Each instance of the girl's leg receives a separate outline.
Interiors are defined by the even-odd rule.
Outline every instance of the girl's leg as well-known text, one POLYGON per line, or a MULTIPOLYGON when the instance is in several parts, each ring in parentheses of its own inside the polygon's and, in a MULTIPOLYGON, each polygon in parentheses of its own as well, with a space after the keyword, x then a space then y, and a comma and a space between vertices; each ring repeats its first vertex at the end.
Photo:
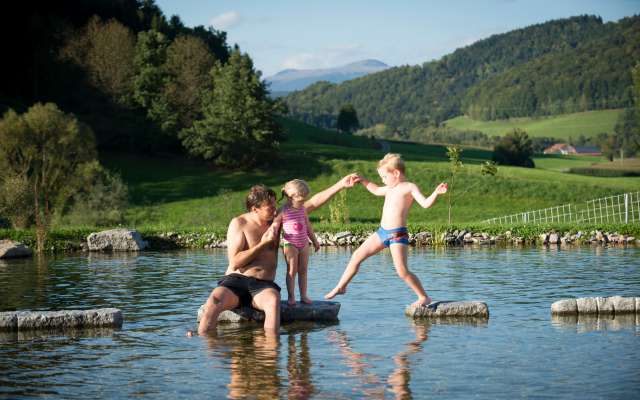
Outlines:
POLYGON ((418 296, 418 300, 412 304, 412 306, 421 305, 428 305, 432 300, 426 293, 419 279, 413 273, 409 271, 407 264, 407 253, 408 249, 407 246, 400 244, 391 244, 389 248, 391 253, 395 268, 398 275, 416 294, 418 296))
POLYGON ((298 272, 298 250, 295 246, 291 245, 285 245, 284 248, 284 256, 286 261, 287 267, 286 284, 288 296, 287 304, 291 305, 295 305, 295 279, 298 272))
POLYGON ((375 231, 353 254, 343 274, 335 288, 325 295, 325 299, 331 299, 337 295, 346 293, 346 288, 349 283, 356 274, 358 272, 360 264, 366 259, 384 249, 384 245, 375 231))
POLYGON ((298 267, 298 282, 301 302, 307 304, 311 304, 312 300, 308 297, 307 292, 307 275, 310 249, 310 245, 306 245, 303 249, 299 250, 298 267))

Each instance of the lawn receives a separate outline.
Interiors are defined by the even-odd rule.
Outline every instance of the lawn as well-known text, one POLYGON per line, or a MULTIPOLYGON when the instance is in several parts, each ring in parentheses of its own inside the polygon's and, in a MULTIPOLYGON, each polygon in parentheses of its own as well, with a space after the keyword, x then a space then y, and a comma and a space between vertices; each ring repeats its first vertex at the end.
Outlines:
MULTIPOLYGON (((272 165, 247 172, 228 171, 211 167, 199 162, 176 158, 149 158, 116 154, 101 154, 101 161, 110 169, 118 172, 129 186, 131 203, 126 215, 126 225, 133 228, 175 230, 224 229, 232 217, 243 212, 244 197, 251 184, 264 183, 278 191, 287 180, 301 178, 308 181, 314 193, 327 187, 349 172, 358 172, 377 182, 376 164, 383 154, 375 140, 326 131, 293 121, 283 120, 289 139, 282 143, 279 155, 275 155, 272 165)), ((491 151, 465 148, 462 155, 464 166, 456 178, 453 187, 453 223, 473 223, 492 217, 573 202, 579 202, 602 196, 638 190, 640 177, 606 178, 567 174, 561 171, 579 164, 597 162, 600 158, 560 157, 536 157, 537 169, 500 167, 496 177, 485 177, 480 174, 480 163, 491 158, 491 151)), ((425 194, 429 194, 440 181, 450 181, 450 170, 445 147, 390 141, 391 151, 402 153, 407 161, 408 178, 418 184, 425 194)), ((370 195, 361 185, 346 192, 345 198, 351 223, 374 224, 379 221, 383 199, 370 195)), ((413 223, 446 223, 448 218, 448 195, 444 195, 431 209, 412 208, 409 219, 413 223)), ((329 205, 311 215, 312 222, 321 226, 331 226, 329 205)), ((339 198, 330 203, 335 207, 339 198)))
POLYGON ((551 137, 565 140, 583 135, 587 137, 593 137, 602 132, 611 133, 622 110, 614 109, 608 110, 590 111, 549 117, 527 118, 517 118, 505 120, 489 121, 474 120, 465 116, 458 117, 444 122, 447 126, 460 130, 480 131, 490 136, 502 136, 516 128, 524 129, 532 137, 551 137))

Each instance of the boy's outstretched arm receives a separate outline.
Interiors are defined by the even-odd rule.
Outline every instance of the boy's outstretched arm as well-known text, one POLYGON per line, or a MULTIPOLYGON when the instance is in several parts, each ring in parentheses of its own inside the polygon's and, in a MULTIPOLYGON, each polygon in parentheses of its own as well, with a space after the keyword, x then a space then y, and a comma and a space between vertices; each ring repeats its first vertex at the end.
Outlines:
POLYGON ((351 188, 358 182, 359 178, 357 174, 353 173, 346 176, 330 187, 316 194, 304 203, 304 206, 308 214, 309 213, 316 209, 320 207, 329 200, 337 193, 341 190, 345 188, 351 188))
POLYGON ((447 184, 443 182, 438 185, 434 191, 429 197, 425 197, 421 192, 417 186, 418 185, 412 184, 411 193, 414 198, 419 205, 424 208, 428 208, 432 206, 436 200, 438 195, 446 193, 448 188, 447 184))
POLYGON ((363 177, 360 177, 360 178, 359 182, 371 193, 377 196, 385 196, 388 190, 388 186, 379 186, 363 177))

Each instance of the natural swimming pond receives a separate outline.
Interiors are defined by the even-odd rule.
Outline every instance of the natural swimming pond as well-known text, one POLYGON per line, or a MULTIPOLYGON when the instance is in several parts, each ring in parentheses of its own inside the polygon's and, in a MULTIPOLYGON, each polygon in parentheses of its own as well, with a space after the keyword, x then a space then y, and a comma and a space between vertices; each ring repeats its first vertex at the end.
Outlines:
MULTIPOLYGON (((125 321, 121 330, 101 329, 61 332, 0 333, 0 397, 115 398, 306 398, 329 399, 370 398, 634 398, 640 391, 640 326, 637 317, 607 321, 558 322, 551 319, 550 304, 564 297, 640 296, 640 248, 582 248, 570 249, 412 249, 409 254, 410 268, 420 277, 430 296, 438 300, 483 300, 490 306, 490 320, 415 322, 403 316, 404 306, 414 301, 414 295, 395 274, 389 253, 382 253, 367 260, 344 296, 336 298, 342 303, 339 324, 297 323, 283 326, 278 342, 265 339, 260 326, 221 326, 217 338, 185 337, 185 330, 196 328, 196 312, 226 268, 225 251, 193 251, 129 254, 68 256, 55 258, 0 262, 0 311, 72 309, 115 307, 122 309, 125 321)), ((324 249, 310 258, 309 295, 318 300, 335 285, 351 253, 348 249, 324 249)), ((284 270, 281 256, 277 281, 284 289, 284 270)))

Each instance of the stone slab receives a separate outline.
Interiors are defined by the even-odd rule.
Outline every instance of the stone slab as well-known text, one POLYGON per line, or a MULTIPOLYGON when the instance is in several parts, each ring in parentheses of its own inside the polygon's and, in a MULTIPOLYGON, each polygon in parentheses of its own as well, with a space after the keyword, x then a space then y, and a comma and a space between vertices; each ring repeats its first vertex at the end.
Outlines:
POLYGON ((0 259, 4 259, 26 257, 30 257, 33 253, 31 249, 22 243, 11 240, 0 240, 0 259))
POLYGON ((639 304, 639 298, 629 297, 613 296, 611 297, 592 297, 572 299, 564 299, 554 302, 551 306, 551 311, 552 315, 618 315, 640 313, 639 304))
MULTIPOLYGON (((297 302, 295 306, 291 306, 285 301, 281 301, 281 322, 306 321, 337 321, 341 303, 329 301, 314 301, 309 305, 297 302)), ((220 314, 218 318, 219 322, 235 323, 248 322, 264 322, 264 312, 250 307, 242 307, 237 309, 225 311, 220 314)), ((204 311, 204 304, 198 309, 197 321, 200 321, 201 316, 204 311)))
POLYGON ((489 318, 489 310, 486 303, 478 301, 436 301, 426 306, 415 306, 408 305, 405 309, 405 315, 414 318, 441 318, 464 317, 485 318, 489 318))
POLYGON ((90 251, 137 251, 144 250, 148 245, 148 243, 142 239, 141 235, 136 230, 122 229, 113 229, 104 231, 92 233, 87 237, 87 245, 90 251))
POLYGON ((73 329, 89 327, 111 327, 120 328, 123 322, 123 318, 121 310, 114 308, 102 308, 104 309, 81 310, 43 311, 24 311, 0 312, 0 330, 64 329, 74 328, 73 329))

